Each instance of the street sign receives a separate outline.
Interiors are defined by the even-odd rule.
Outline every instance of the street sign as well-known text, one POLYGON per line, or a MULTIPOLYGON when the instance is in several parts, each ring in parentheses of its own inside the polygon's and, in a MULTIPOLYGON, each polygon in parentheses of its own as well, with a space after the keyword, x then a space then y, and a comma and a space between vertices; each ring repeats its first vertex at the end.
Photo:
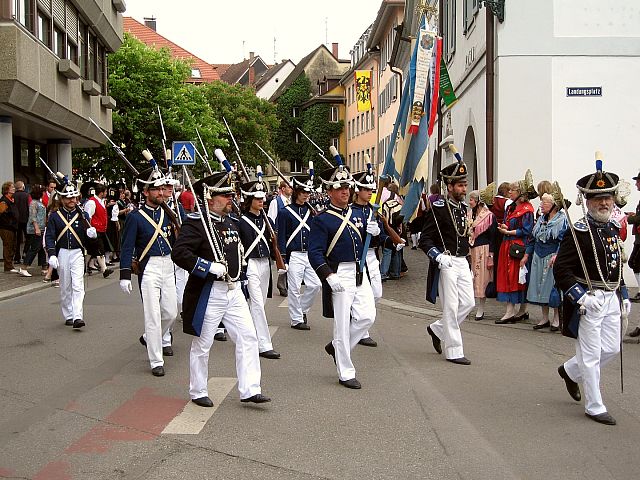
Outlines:
POLYGON ((566 97, 602 97, 602 87, 566 87, 566 97))
POLYGON ((192 142, 186 141, 173 141, 172 144, 172 149, 173 165, 195 165, 196 161, 195 152, 195 147, 192 142))

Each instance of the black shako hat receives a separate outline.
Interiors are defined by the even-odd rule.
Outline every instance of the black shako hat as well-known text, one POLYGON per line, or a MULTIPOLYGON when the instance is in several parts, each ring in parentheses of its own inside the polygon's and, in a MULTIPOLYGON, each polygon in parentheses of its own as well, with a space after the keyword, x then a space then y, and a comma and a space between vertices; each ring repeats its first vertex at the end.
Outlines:
POLYGON ((602 154, 598 151, 596 154, 596 172, 585 176, 577 181, 576 185, 581 194, 587 199, 591 199, 601 196, 615 196, 619 183, 619 176, 614 173, 604 171, 602 163, 602 154))
POLYGON ((260 199, 264 199, 266 196, 266 189, 265 185, 262 181, 256 180, 258 181, 252 181, 241 184, 240 187, 241 194, 245 197, 250 197, 260 199))
POLYGON ((466 180, 468 173, 468 169, 461 156, 454 145, 449 145, 449 151, 453 154, 457 161, 458 162, 445 166, 439 173, 439 178, 446 184, 454 184, 461 181, 466 180))
POLYGON ((205 199, 221 194, 235 193, 235 188, 233 180, 233 172, 228 172, 217 172, 198 181, 193 186, 194 194, 200 197, 204 196, 205 199))
POLYGON ((294 190, 301 190, 305 192, 312 192, 314 187, 314 183, 312 177, 309 175, 296 175, 291 177, 291 185, 294 190))

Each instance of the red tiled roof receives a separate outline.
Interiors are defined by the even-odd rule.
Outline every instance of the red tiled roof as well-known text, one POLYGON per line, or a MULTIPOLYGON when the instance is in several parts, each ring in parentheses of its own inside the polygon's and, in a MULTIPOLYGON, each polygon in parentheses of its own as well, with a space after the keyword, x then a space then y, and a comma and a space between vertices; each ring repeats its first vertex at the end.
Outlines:
POLYGON ((232 64, 211 64, 211 65, 216 71, 220 78, 221 78, 232 64))
POLYGON ((210 64, 162 36, 152 29, 141 23, 131 17, 123 17, 123 28, 124 32, 128 32, 140 41, 149 46, 159 49, 167 47, 174 58, 194 61, 191 68, 199 69, 201 77, 190 77, 188 81, 192 83, 196 83, 211 82, 216 80, 220 80, 219 72, 210 64))

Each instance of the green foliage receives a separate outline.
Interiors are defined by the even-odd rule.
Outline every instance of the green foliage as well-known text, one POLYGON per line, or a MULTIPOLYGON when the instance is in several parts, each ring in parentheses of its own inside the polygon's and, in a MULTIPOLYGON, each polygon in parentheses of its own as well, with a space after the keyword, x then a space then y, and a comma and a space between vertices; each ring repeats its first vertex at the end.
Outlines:
MULTIPOLYGON (((330 122, 331 105, 326 103, 318 103, 306 109, 303 114, 304 125, 302 128, 313 140, 313 141, 325 151, 325 155, 333 164, 333 160, 329 154, 329 148, 332 139, 340 136, 344 126, 343 120, 336 122, 330 122)), ((318 150, 309 142, 305 140, 306 147, 303 159, 306 165, 310 160, 314 162, 315 170, 319 172, 324 170, 326 166, 325 162, 318 156, 318 150)))
POLYGON ((290 161, 292 166, 298 163, 304 158, 307 145, 305 139, 301 139, 299 143, 295 142, 297 127, 303 128, 304 120, 301 115, 293 117, 292 113, 294 107, 298 107, 302 104, 310 99, 312 95, 311 86, 309 78, 303 73, 289 87, 277 100, 277 115, 280 122, 280 126, 275 133, 273 141, 276 154, 282 159, 290 161))
MULTIPOLYGON (((276 106, 256 96, 253 88, 240 85, 231 85, 217 81, 200 87, 213 111, 216 120, 224 125, 222 117, 226 119, 239 147, 241 158, 247 167, 260 164, 264 169, 268 162, 264 156, 255 145, 256 142, 267 151, 271 151, 271 134, 279 127, 279 121, 276 115, 276 106)), ((234 145, 225 129, 222 135, 228 139, 230 146, 225 151, 227 157, 232 164, 236 157, 234 145)))
MULTIPOLYGON (((164 163, 162 144, 162 133, 158 111, 160 107, 167 139, 166 145, 169 149, 173 140, 191 140, 197 145, 196 127, 208 148, 228 145, 224 136, 224 125, 217 120, 203 90, 194 85, 183 83, 190 77, 191 67, 189 63, 173 59, 167 49, 158 50, 152 49, 126 33, 125 38, 119 50, 108 56, 110 94, 117 101, 117 109, 113 113, 113 134, 111 138, 116 145, 124 145, 123 152, 139 171, 147 168, 148 164, 141 154, 142 150, 149 149, 160 164, 164 163)), ((110 145, 95 149, 74 151, 74 165, 85 175, 95 178, 103 176, 108 180, 114 180, 122 177, 131 178, 130 174, 110 145)), ((199 161, 195 169, 196 175, 202 174, 205 166, 199 161)))

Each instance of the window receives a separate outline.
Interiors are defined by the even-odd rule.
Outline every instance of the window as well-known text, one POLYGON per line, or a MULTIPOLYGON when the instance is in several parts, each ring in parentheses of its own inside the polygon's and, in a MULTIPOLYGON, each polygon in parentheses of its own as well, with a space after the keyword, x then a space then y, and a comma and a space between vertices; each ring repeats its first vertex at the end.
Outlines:
POLYGON ((51 19, 42 11, 38 10, 38 39, 49 48, 51 48, 51 19))
POLYGON ((191 71, 191 77, 194 78, 201 78, 201 73, 200 69, 196 68, 192 68, 191 71))
POLYGON ((101 87, 102 94, 106 94, 106 55, 104 46, 97 42, 97 46, 96 71, 96 81, 101 87))
POLYGON ((16 0, 14 5, 15 7, 15 12, 16 17, 21 24, 28 30, 33 33, 34 32, 33 11, 32 0, 16 0))
POLYGON ((339 145, 339 138, 335 137, 331 139, 331 146, 335 147, 338 151, 340 150, 339 145))
POLYGON ((375 129, 375 111, 373 105, 371 108, 371 128, 374 129, 375 129))
POLYGON ((375 147, 371 147, 371 155, 370 153, 372 164, 375 165, 376 163, 380 163, 375 157, 375 147))
POLYGON ((370 129, 370 113, 368 110, 365 114, 366 118, 366 131, 369 131, 370 129))
POLYGON ((351 139, 350 133, 351 134, 350 126, 350 122, 349 121, 346 125, 346 127, 347 139, 351 139))
POLYGON ((292 112, 292 117, 296 118, 297 117, 299 116, 300 112, 300 111, 299 107, 293 107, 292 112))
POLYGON ((443 52, 446 60, 450 61, 455 52, 456 36, 456 0, 443 0, 444 2, 443 6, 444 16, 443 20, 444 28, 443 32, 444 44, 443 52))
POLYGON ((465 25, 464 34, 467 35, 471 26, 472 26, 479 9, 479 0, 464 0, 464 19, 465 25))
POLYGON ((78 64, 78 49, 77 45, 73 43, 68 39, 67 46, 67 58, 74 62, 77 66, 78 64))
POLYGON ((79 37, 79 46, 80 48, 79 53, 80 65, 81 74, 84 79, 89 78, 88 73, 88 49, 87 45, 88 33, 88 28, 86 24, 80 22, 79 37))
POLYGON ((62 30, 57 27, 54 27, 54 46, 53 51, 60 59, 64 59, 66 57, 65 38, 65 34, 62 30))
POLYGON ((330 116, 330 120, 331 122, 336 123, 339 121, 339 111, 337 106, 331 106, 330 116))

